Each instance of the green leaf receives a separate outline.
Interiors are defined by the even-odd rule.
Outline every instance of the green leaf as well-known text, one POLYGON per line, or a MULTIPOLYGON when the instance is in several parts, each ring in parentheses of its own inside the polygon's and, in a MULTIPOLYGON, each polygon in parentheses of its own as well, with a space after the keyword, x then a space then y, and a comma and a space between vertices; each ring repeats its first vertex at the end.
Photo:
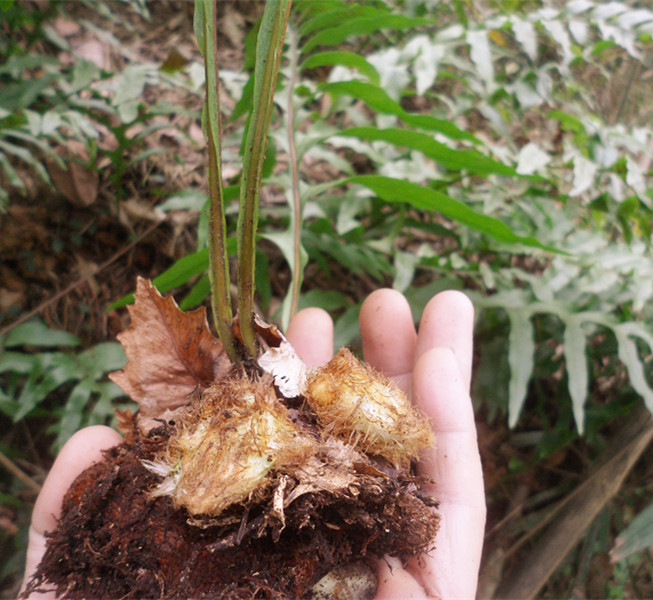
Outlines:
POLYGON ((470 228, 477 230, 502 243, 519 244, 535 247, 553 252, 558 252, 554 249, 543 245, 534 238, 517 235, 502 221, 476 212, 462 203, 440 192, 419 185, 414 183, 382 176, 372 175, 361 175, 344 179, 335 183, 357 183, 366 187, 387 202, 403 202, 422 210, 436 211, 444 216, 470 228))
POLYGON ((384 256, 361 244, 344 242, 332 234, 326 233, 319 235, 312 235, 306 232, 307 247, 314 258, 324 258, 324 256, 330 256, 353 273, 364 272, 372 276, 380 282, 384 280, 384 276, 390 272, 391 268, 384 256))
POLYGON ((571 315, 565 319, 565 327, 563 339, 565 360, 568 379, 568 387, 572 403, 573 412, 578 432, 582 435, 584 431, 584 408, 588 391, 588 371, 586 353, 586 339, 582 327, 582 313, 575 315, 571 315))
POLYGON ((190 291, 179 304, 181 310, 188 310, 199 306, 202 302, 210 293, 210 284, 208 275, 203 275, 193 286, 190 291))
POLYGON ((416 268, 419 263, 420 259, 415 253, 409 252, 397 251, 394 255, 394 265, 395 273, 392 288, 403 293, 409 287, 413 280, 416 268))
POLYGON ((10 396, 1 389, 0 390, 0 413, 2 413, 13 419, 15 414, 18 409, 18 405, 16 401, 10 396))
POLYGON ((18 174, 4 153, 0 151, 0 166, 4 171, 6 175, 9 186, 14 187, 20 190, 25 193, 27 188, 22 178, 18 174))
POLYGON ((380 81, 379 74, 375 67, 368 62, 363 56, 352 52, 340 51, 334 51, 319 53, 312 55, 301 64, 299 69, 302 71, 322 66, 342 65, 357 70, 368 78, 371 83, 378 86, 380 81))
POLYGON ((491 95, 496 88, 494 69, 494 65, 492 61, 492 56, 489 44, 489 38, 487 29, 480 29, 478 30, 468 30, 466 33, 466 40, 469 46, 470 58, 476 68, 478 74, 485 84, 486 92, 491 95))
POLYGON ((635 390, 644 400, 646 406, 651 413, 653 413, 653 391, 648 383, 643 363, 640 358, 636 343, 634 339, 629 335, 628 328, 617 325, 612 327, 618 342, 618 357, 625 366, 627 370, 631 384, 635 390))
MULTIPOLYGON (((196 275, 206 272, 208 268, 208 247, 197 252, 184 256, 175 263, 168 269, 154 279, 153 283, 162 294, 173 288, 183 285, 196 275)), ((129 294, 118 300, 109 306, 108 310, 111 310, 122 307, 133 302, 133 294, 129 294)))
POLYGON ((209 198, 205 192, 198 189, 184 189, 167 198, 164 202, 157 206, 157 209, 165 212, 173 210, 193 210, 200 212, 203 210, 209 198))
POLYGON ((24 386, 18 399, 20 407, 14 416, 14 422, 18 422, 28 414, 54 390, 68 381, 78 379, 80 374, 79 366, 74 358, 62 353, 47 354, 43 353, 38 355, 39 360, 35 368, 30 374, 24 386))
POLYGON ((323 31, 332 28, 350 20, 360 18, 364 18, 383 17, 389 15, 389 11, 387 7, 375 7, 371 5, 352 5, 348 6, 341 2, 333 3, 329 6, 325 3, 317 3, 313 2, 310 6, 315 10, 316 4, 321 9, 319 13, 303 22, 299 29, 301 35, 306 36, 316 31, 323 31))
POLYGON ((645 549, 653 547, 653 502, 634 518, 627 528, 620 532, 616 539, 616 544, 610 554, 613 562, 619 561, 645 549))
MULTIPOLYGON (((35 137, 35 135, 46 135, 46 131, 42 131, 45 127, 46 120, 49 122, 49 126, 52 127, 55 121, 62 123, 57 114, 54 118, 46 119, 46 115, 51 114, 47 112, 39 122, 39 130, 38 134, 26 133, 24 131, 12 129, 7 132, 14 138, 35 146, 45 154, 56 162, 62 169, 66 169, 65 162, 52 148, 45 140, 40 137, 35 137)), ((55 138, 55 133, 50 131, 51 138, 55 138)))
POLYGON ((202 52, 206 46, 206 41, 205 32, 207 25, 207 21, 209 17, 206 13, 206 5, 202 2, 196 1, 194 7, 193 23, 194 33, 195 34, 198 46, 202 52))
POLYGON ((2 150, 8 154, 15 156, 31 166, 35 169, 43 181, 48 182, 50 181, 49 175, 42 164, 34 157, 33 153, 27 149, 5 141, 0 139, 0 150, 2 150))
POLYGON ((77 358, 86 375, 94 379, 99 379, 106 373, 117 370, 122 369, 127 361, 122 345, 116 342, 104 342, 95 345, 77 355, 77 358))
MULTIPOLYGON (((285 231, 277 232, 270 232, 261 234, 262 237, 272 242, 280 249, 290 268, 292 278, 301 280, 304 269, 308 261, 308 255, 301 242, 296 249, 294 230, 292 226, 285 231)), ((284 330, 286 329, 290 320, 291 316, 290 294, 287 294, 282 304, 281 313, 281 323, 284 330)))
POLYGON ((547 117, 558 120, 561 125, 563 130, 575 133, 585 133, 585 127, 581 121, 576 117, 559 109, 555 109, 548 112, 547 117))
POLYGON ((22 109, 27 108, 40 96, 45 89, 49 87, 56 77, 54 74, 46 74, 44 76, 15 83, 9 84, 4 86, 0 95, 0 107, 10 113, 13 113, 22 109))
POLYGON ((121 388, 111 381, 104 381, 95 383, 94 390, 97 395, 92 411, 88 419, 88 425, 99 424, 106 424, 108 420, 114 417, 115 407, 112 403, 116 399, 121 398, 128 399, 125 393, 121 388))
POLYGON ((6 351, 0 354, 0 373, 14 373, 20 375, 27 375, 34 370, 38 368, 40 361, 39 355, 33 354, 27 354, 23 352, 18 352, 6 351))
POLYGON ((337 82, 324 84, 320 86, 323 91, 334 95, 346 95, 364 102, 372 109, 380 113, 395 115, 405 123, 411 126, 431 131, 437 131, 453 139, 470 141, 477 144, 481 141, 471 134, 460 129, 449 121, 436 118, 430 115, 410 113, 404 110, 402 106, 393 100, 384 90, 377 86, 369 83, 358 81, 349 81, 345 82, 337 82))
POLYGON ((236 120, 249 112, 252 106, 254 89, 254 74, 252 73, 243 88, 241 97, 236 104, 229 120, 231 122, 236 120))
POLYGON ((95 64, 88 60, 77 58, 74 64, 73 71, 73 78, 70 92, 75 93, 87 88, 91 83, 100 76, 100 69, 95 64))
POLYGON ((55 444, 57 450, 61 449, 65 443, 80 427, 85 408, 89 402, 94 389, 94 382, 89 379, 84 379, 75 386, 68 397, 62 416, 58 425, 58 432, 55 444))
POLYGON ((164 154, 170 151, 166 148, 149 148, 142 151, 135 155, 132 159, 127 162, 127 166, 131 167, 148 158, 154 156, 164 154))
POLYGON ((535 349, 534 330, 531 318, 532 314, 530 310, 511 309, 507 311, 510 321, 508 360, 510 372, 508 411, 509 425, 512 429, 517 423, 527 395, 528 385, 534 369, 534 361, 535 349))
POLYGON ((517 176, 515 169, 497 161, 474 150, 465 150, 453 149, 433 139, 431 135, 401 128, 378 129, 371 127, 353 127, 337 134, 342 137, 354 137, 368 141, 382 141, 416 150, 447 168, 454 171, 465 171, 469 173, 481 175, 496 174, 510 176, 517 176))
POLYGON ((24 75, 22 71, 34 69, 42 69, 46 66, 59 66, 59 60, 53 57, 43 55, 31 54, 22 55, 12 54, 3 65, 0 65, 0 74, 4 75, 7 74, 15 79, 19 79, 24 75))
POLYGON ((321 31, 308 40, 303 47, 303 52, 308 52, 317 46, 337 46, 353 35, 365 35, 377 32, 383 29, 411 29, 422 26, 435 25, 437 21, 430 19, 418 17, 410 17, 403 15, 385 14, 381 13, 370 17, 352 18, 338 23, 332 27, 321 31))
MULTIPOLYGON (((205 273, 208 269, 208 247, 201 250, 187 255, 177 261, 165 271, 152 280, 154 284, 161 293, 165 293, 172 289, 186 284, 189 280, 198 275, 205 273)), ((133 302, 134 298, 133 294, 129 294, 116 301, 107 308, 108 311, 116 309, 127 305, 133 302)), ((236 248, 236 239, 232 237, 227 240, 227 248, 229 255, 235 254, 236 248)))
POLYGON ((310 307, 317 307, 331 313, 350 305, 349 299, 343 294, 335 290, 327 290, 313 289, 300 296, 298 308, 301 310, 310 307))
POLYGON ((129 65, 116 76, 114 80, 115 88, 115 94, 112 99, 112 105, 118 107, 132 101, 139 101, 146 83, 148 74, 151 68, 147 65, 138 63, 134 63, 129 65))
POLYGON ((360 335, 359 322, 359 316, 361 305, 360 303, 347 309, 343 315, 334 322, 334 348, 337 349, 348 346, 360 335))
POLYGON ((3 343, 0 338, 0 346, 8 347, 27 346, 45 347, 66 346, 70 347, 80 345, 80 340, 76 336, 64 331, 51 329, 41 321, 37 320, 30 320, 13 328, 7 335, 3 343))

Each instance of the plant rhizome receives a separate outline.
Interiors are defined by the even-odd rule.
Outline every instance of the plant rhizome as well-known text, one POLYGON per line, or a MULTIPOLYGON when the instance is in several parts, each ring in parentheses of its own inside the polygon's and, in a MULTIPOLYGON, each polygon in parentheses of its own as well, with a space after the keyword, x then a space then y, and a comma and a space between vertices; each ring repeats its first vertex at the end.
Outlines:
MULTIPOLYGON (((435 500, 420 491, 424 480, 414 472, 417 453, 434 442, 429 422, 413 408, 400 388, 343 349, 324 367, 308 370, 276 326, 254 321, 260 356, 234 364, 228 359, 220 341, 209 332, 204 309, 183 313, 171 297, 162 297, 148 280, 138 282, 131 327, 119 336, 128 358, 126 367, 111 377, 140 405, 136 413, 119 414, 124 441, 78 477, 65 496, 59 527, 48 534, 46 553, 25 593, 53 586, 60 598, 303 598, 324 575, 355 561, 367 561, 385 554, 408 557, 430 550, 440 523, 435 500)), ((238 344, 238 318, 231 329, 238 344)))

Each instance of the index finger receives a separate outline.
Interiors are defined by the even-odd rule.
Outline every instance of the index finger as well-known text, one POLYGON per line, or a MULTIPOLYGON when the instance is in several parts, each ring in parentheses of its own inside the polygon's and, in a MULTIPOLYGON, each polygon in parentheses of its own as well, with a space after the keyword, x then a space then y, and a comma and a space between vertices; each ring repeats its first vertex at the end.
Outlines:
POLYGON ((333 321, 327 312, 319 308, 306 308, 294 315, 289 324, 286 333, 286 337, 300 357, 310 369, 321 366, 330 360, 333 354, 333 321))

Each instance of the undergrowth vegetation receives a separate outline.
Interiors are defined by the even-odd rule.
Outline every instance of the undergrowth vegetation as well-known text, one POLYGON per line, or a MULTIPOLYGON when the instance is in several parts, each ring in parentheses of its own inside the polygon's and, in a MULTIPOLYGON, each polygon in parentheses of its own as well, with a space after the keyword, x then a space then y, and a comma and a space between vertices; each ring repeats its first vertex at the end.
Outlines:
MULTIPOLYGON (((499 3, 503 8, 470 8, 431 0, 387 3, 297 0, 293 9, 264 170, 266 189, 260 211, 257 286, 259 304, 285 327, 297 308, 319 305, 335 315, 336 347, 356 342, 358 309, 364 296, 375 287, 391 286, 407 295, 417 319, 429 297, 442 289, 462 289, 472 297, 477 311, 477 362, 474 392, 479 411, 490 424, 506 422, 531 434, 529 443, 542 460, 583 434, 587 443, 601 444, 602 429, 643 401, 652 412, 653 268, 650 245, 653 214, 653 107, 646 101, 653 51, 653 11, 619 2, 575 0, 558 9, 533 3, 499 3)), ((11 36, 0 37, 0 208, 12 206, 35 178, 43 185, 57 185, 56 172, 80 167, 73 197, 97 193, 96 177, 108 182, 119 204, 127 171, 166 149, 146 142, 150 134, 171 124, 164 117, 181 112, 199 124, 199 110, 164 102, 148 103, 146 90, 157 86, 197 99, 204 73, 199 54, 178 64, 145 64, 125 57, 124 69, 112 72, 85 59, 67 63, 60 56, 71 50, 48 24, 59 4, 42 13, 11 2, 0 8, 1 27, 11 36), (33 41, 47 39, 49 54, 32 51, 33 41)), ((121 367, 124 358, 116 344, 104 342, 84 349, 75 337, 30 320, 0 337, 0 412, 15 423, 47 420, 55 450, 82 424, 110 422, 114 408, 124 400, 104 374, 121 367)), ((203 303, 208 295, 207 192, 194 187, 166 190, 156 210, 165 215, 191 215, 197 223, 195 248, 153 279, 160 291, 179 290, 182 309, 203 303)), ((224 192, 233 202, 228 213, 230 253, 235 253, 235 219, 242 148, 253 89, 255 27, 246 38, 243 70, 221 68, 221 87, 229 108, 223 159, 230 178, 224 192)), ((111 3, 108 16, 119 21, 121 8, 111 3)), ((146 5, 131 2, 129 6, 147 18, 146 5)), ((19 456, 20 450, 0 445, 3 454, 19 456)), ((526 467, 516 461, 508 467, 513 475, 526 467)))

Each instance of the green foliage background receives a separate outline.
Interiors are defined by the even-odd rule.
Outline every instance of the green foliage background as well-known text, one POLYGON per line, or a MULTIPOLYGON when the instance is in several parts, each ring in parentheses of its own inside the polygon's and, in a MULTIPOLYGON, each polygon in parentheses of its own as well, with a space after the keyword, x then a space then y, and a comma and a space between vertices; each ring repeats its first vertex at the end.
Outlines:
MULTIPOLYGON (((463 2, 410 1, 389 3, 297 0, 293 9, 264 170, 265 184, 286 202, 260 205, 258 301, 265 310, 272 306, 265 248, 275 247, 286 259, 290 286, 274 317, 286 326, 296 296, 301 306, 320 305, 335 316, 336 346, 356 342, 358 310, 366 289, 389 285, 407 295, 417 320, 428 298, 446 288, 462 289, 472 297, 477 310, 477 364, 473 396, 489 422, 506 419, 511 427, 537 423, 538 452, 543 458, 581 433, 594 441, 602 428, 643 400, 653 412, 650 357, 653 346, 653 262, 650 245, 653 207, 651 111, 636 77, 653 59, 653 11, 624 3, 575 0, 555 8, 508 2, 473 9, 463 2), (329 165, 327 181, 319 180, 309 166, 329 165), (599 389, 611 378, 624 384, 599 389)), ((0 81, 0 208, 25 189, 20 163, 49 184, 43 157, 62 162, 51 146, 75 139, 85 143, 92 158, 98 154, 96 122, 112 128, 120 147, 109 154, 111 179, 118 186, 131 161, 144 161, 159 149, 141 147, 151 116, 177 108, 147 105, 142 94, 146 85, 168 86, 194 94, 203 81, 194 61, 177 73, 133 62, 120 72, 103 72, 84 60, 69 67, 8 41, 1 42, 0 81), (124 134, 136 121, 147 126, 135 139, 124 134), (44 77, 28 77, 38 64, 44 77)), ((55 451, 81 425, 112 420, 113 409, 126 400, 104 376, 125 361, 119 346, 110 342, 83 349, 74 337, 31 320, 0 338, 0 412, 15 423, 43 417, 44 402, 54 390, 66 389, 49 425, 55 451)), ((197 247, 154 280, 161 291, 184 289, 183 309, 203 303, 208 292, 207 201, 206 191, 181 189, 158 204, 160 212, 185 211, 198 214, 197 247)), ((221 84, 235 102, 229 129, 232 140, 244 140, 253 91, 254 32, 248 37, 244 72, 222 71, 221 84)), ((7 27, 31 31, 60 45, 46 25, 53 13, 25 13, 20 3, 8 2, 0 10, 7 27)), ((234 251, 238 184, 226 186, 231 255, 234 251)), ((147 6, 131 4, 146 15, 147 6)))

